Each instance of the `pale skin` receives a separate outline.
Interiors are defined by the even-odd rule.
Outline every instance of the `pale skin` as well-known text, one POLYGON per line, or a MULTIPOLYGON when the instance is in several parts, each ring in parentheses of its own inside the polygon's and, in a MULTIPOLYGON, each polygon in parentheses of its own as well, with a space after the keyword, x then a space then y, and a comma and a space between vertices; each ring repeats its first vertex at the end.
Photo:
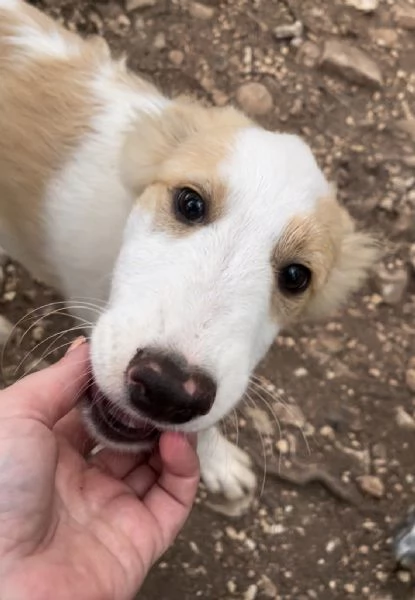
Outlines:
POLYGON ((188 516, 196 493, 199 479, 199 467, 194 441, 180 434, 166 433, 161 437, 158 450, 150 459, 144 455, 121 455, 104 449, 90 459, 85 458, 92 446, 75 407, 88 379, 88 346, 80 340, 60 362, 49 368, 26 378, 0 393, 0 599, 8 600, 131 600, 137 592, 151 567, 172 543, 188 516))

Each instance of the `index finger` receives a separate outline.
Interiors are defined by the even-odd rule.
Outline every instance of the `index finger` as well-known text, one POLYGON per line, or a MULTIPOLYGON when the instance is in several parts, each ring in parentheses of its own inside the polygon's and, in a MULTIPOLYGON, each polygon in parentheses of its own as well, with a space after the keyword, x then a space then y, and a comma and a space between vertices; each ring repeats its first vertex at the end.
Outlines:
POLYGON ((78 343, 77 347, 68 353, 57 363, 43 370, 25 377, 0 393, 0 410, 2 415, 7 411, 7 417, 19 417, 32 418, 42 422, 51 428, 76 405, 87 387, 90 373, 89 353, 87 343, 78 343))

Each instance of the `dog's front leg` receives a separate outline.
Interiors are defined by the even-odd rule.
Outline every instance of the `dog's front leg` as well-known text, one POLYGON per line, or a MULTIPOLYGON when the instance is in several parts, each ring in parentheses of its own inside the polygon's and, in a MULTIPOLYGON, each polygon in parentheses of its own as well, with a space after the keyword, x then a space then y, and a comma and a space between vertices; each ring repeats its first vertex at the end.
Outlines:
POLYGON ((198 452, 200 463, 202 480, 211 493, 222 493, 228 500, 236 500, 253 493, 256 487, 256 478, 251 466, 251 460, 248 454, 226 439, 217 427, 212 427, 198 434, 198 452))

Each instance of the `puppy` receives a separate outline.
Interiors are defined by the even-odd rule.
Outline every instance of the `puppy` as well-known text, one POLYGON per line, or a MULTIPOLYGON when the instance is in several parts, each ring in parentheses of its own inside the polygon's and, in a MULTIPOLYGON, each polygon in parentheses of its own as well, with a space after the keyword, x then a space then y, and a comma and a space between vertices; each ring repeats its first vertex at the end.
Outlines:
POLYGON ((252 371, 265 354, 279 331, 289 323, 321 316, 338 307, 361 284, 377 253, 369 236, 357 232, 348 214, 339 206, 333 190, 316 163, 308 146, 296 136, 266 131, 233 108, 209 108, 164 97, 153 86, 128 71, 123 61, 112 60, 105 42, 81 39, 20 0, 0 0, 0 242, 11 256, 69 300, 75 317, 90 309, 92 366, 94 383, 83 408, 86 421, 98 442, 122 450, 150 449, 163 429, 200 432, 198 445, 203 480, 211 492, 221 492, 229 499, 239 499, 256 487, 248 456, 221 436, 215 425, 235 407, 245 392, 252 371))

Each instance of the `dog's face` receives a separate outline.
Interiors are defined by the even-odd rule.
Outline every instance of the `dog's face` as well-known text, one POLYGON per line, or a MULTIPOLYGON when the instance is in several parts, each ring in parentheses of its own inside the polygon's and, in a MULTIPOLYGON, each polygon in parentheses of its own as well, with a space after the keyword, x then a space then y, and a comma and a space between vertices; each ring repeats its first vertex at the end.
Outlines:
POLYGON ((90 397, 86 410, 95 433, 104 443, 136 449, 152 443, 161 429, 170 428, 195 432, 216 423, 234 407, 243 395, 252 371, 269 348, 281 327, 304 316, 320 315, 335 307, 360 284, 375 255, 369 237, 356 233, 349 217, 337 203, 309 148, 297 137, 266 132, 232 110, 209 110, 178 106, 168 110, 160 119, 144 120, 128 138, 123 158, 124 181, 137 195, 113 277, 110 303, 95 327, 92 338, 92 362, 97 389, 90 397))

